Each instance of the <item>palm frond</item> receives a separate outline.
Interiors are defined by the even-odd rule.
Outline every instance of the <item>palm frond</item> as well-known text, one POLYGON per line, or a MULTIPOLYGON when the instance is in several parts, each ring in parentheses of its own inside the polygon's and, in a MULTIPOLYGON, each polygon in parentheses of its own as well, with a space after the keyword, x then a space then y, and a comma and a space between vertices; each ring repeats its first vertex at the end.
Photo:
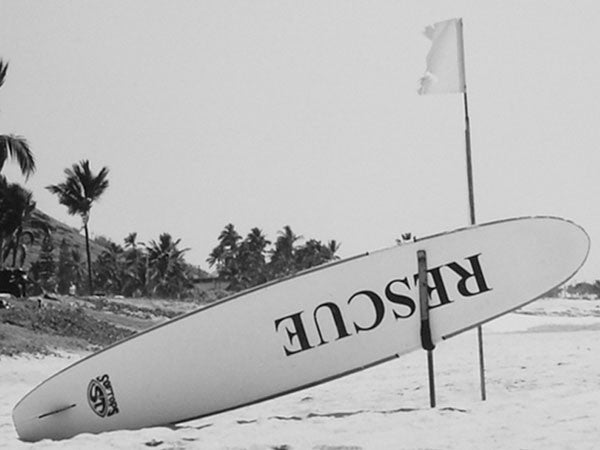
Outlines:
POLYGON ((4 84, 8 67, 8 62, 4 62, 1 58, 0 61, 0 87, 4 84))
POLYGON ((12 160, 16 160, 20 167, 22 173, 27 178, 35 172, 36 168, 35 159, 27 141, 24 137, 10 134, 6 135, 0 135, 0 172, 9 156, 12 160))
POLYGON ((80 215, 85 219, 89 214, 93 202, 99 199, 108 186, 108 168, 103 167, 97 175, 92 172, 88 160, 83 160, 64 170, 65 178, 64 182, 54 185, 47 186, 46 189, 57 195, 61 204, 67 206, 69 215, 80 215))
POLYGON ((0 177, 0 234, 6 236, 11 234, 23 226, 24 221, 29 218, 35 207, 35 203, 32 192, 15 183, 6 183, 0 177))

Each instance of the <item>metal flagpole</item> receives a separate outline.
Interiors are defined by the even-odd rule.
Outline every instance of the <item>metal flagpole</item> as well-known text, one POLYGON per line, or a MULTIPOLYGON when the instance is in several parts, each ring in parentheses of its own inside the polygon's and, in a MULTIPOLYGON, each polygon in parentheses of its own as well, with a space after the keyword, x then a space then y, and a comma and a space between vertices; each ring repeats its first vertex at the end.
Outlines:
POLYGON ((466 87, 463 93, 465 121, 465 131, 466 153, 467 174, 468 186, 469 214, 470 212, 470 224, 472 225, 476 224, 474 200, 473 178, 473 174, 471 156, 470 127, 470 122, 468 108, 468 101, 466 87))
MULTIPOLYGON (((465 120, 465 131, 466 153, 467 174, 470 224, 475 226, 476 222, 474 199, 473 177, 473 173, 471 155, 470 126, 468 107, 468 102, 466 86, 463 93, 465 120)), ((481 324, 477 328, 478 341, 479 369, 481 394, 481 398, 484 402, 486 399, 485 370, 485 366, 483 346, 483 330, 481 324)))
MULTIPOLYGON (((475 226, 476 222, 474 201, 473 170, 471 156, 470 126, 468 106, 463 34, 463 22, 461 17, 440 22, 426 28, 425 33, 426 37, 432 41, 432 46, 427 56, 427 69, 424 77, 420 79, 421 85, 418 94, 441 93, 462 93, 464 102, 465 134, 467 172, 470 224, 475 226), (452 32, 455 31, 456 43, 456 55, 458 59, 458 74, 455 74, 450 55, 453 50, 453 43, 448 40, 452 38, 452 32), (446 82, 436 86, 436 83, 441 80, 446 82), (457 27, 452 30, 450 26, 457 27)), ((478 326, 478 335, 481 391, 482 400, 486 400, 485 376, 482 327, 478 326)))
MULTIPOLYGON (((467 167, 468 194, 470 223, 472 225, 476 225, 473 179, 473 172, 471 154, 470 123, 468 107, 468 103, 465 68, 463 32, 463 23, 461 18, 460 22, 460 33, 458 33, 459 54, 461 57, 464 85, 463 94, 465 129, 466 163, 467 167)), ((478 342, 479 368, 481 395, 481 400, 486 401, 485 371, 485 367, 483 345, 483 330, 481 324, 477 328, 478 342)))

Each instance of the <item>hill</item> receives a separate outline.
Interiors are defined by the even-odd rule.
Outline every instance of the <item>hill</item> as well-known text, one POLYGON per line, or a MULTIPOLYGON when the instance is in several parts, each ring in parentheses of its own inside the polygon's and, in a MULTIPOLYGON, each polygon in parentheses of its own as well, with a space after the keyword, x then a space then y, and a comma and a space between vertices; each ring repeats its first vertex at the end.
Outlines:
MULTIPOLYGON (((33 223, 40 222, 46 224, 50 231, 54 247, 53 254, 57 259, 60 246, 63 239, 73 248, 78 248, 83 257, 85 257, 85 237, 78 229, 65 224, 46 214, 39 209, 35 209, 29 222, 25 225, 25 229, 33 233, 34 237, 33 241, 27 248, 27 253, 23 267, 27 271, 32 263, 38 259, 45 232, 41 229, 32 226, 33 223)), ((93 260, 102 253, 105 248, 100 244, 90 239, 90 249, 93 260)))

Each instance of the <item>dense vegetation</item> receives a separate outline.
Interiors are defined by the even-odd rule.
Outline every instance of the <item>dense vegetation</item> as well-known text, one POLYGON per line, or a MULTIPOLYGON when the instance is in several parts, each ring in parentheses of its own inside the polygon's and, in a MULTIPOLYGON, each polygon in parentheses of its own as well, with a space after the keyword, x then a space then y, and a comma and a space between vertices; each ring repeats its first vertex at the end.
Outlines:
MULTIPOLYGON (((206 297, 205 293, 195 288, 195 283, 209 278, 209 274, 185 261, 184 256, 188 249, 180 247, 180 239, 175 239, 168 233, 161 234, 158 239, 147 243, 137 242, 137 233, 130 233, 120 245, 105 237, 96 238, 93 242, 104 249, 92 263, 95 293, 132 297, 191 298, 206 297)), ((251 287, 333 260, 338 246, 333 240, 327 246, 314 239, 310 239, 303 245, 297 245, 298 238, 287 225, 270 250, 270 241, 255 227, 244 240, 236 232, 234 226, 229 224, 220 235, 218 243, 208 259, 211 266, 216 266, 219 281, 227 291, 235 291, 251 287)), ((87 276, 83 256, 79 247, 70 245, 64 237, 59 244, 54 243, 53 233, 49 232, 43 236, 37 258, 28 267, 29 278, 34 285, 28 293, 87 293, 87 276)))
POLYGON ((580 282, 562 287, 560 290, 566 296, 576 297, 583 298, 600 298, 600 281, 597 280, 592 283, 586 282, 580 282))
POLYGON ((233 224, 228 224, 219 235, 218 244, 212 251, 207 261, 211 267, 216 266, 219 277, 227 283, 229 288, 235 291, 259 285, 271 280, 291 275, 299 271, 322 264, 337 258, 336 253, 340 245, 334 240, 330 241, 325 245, 315 239, 309 239, 302 246, 297 243, 303 238, 295 234, 290 226, 286 226, 279 233, 273 246, 260 229, 256 227, 252 229, 244 239, 237 232, 233 224))

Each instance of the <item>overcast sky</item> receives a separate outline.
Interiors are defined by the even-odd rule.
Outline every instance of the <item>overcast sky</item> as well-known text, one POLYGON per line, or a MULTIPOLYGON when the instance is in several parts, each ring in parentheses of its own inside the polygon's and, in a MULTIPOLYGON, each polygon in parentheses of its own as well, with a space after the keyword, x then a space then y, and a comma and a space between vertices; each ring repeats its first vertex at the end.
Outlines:
MULTIPOLYGON (((41 210, 75 227, 81 224, 43 187, 63 181, 63 169, 82 159, 90 159, 94 171, 108 165, 111 186, 92 211, 90 231, 121 243, 129 232, 136 231, 143 242, 167 231, 191 248, 186 259, 207 269, 206 259, 224 226, 231 222, 243 236, 257 225, 273 240, 285 224, 306 238, 341 241, 341 257, 391 246, 403 231, 423 236, 468 224, 462 95, 418 96, 417 91, 430 43, 421 32, 427 24, 463 16, 467 81, 471 121, 477 221, 482 222, 516 216, 553 215, 568 218, 585 227, 594 242, 600 239, 600 67, 598 54, 600 5, 597 1, 504 1, 500 2, 394 1, 149 1, 0 1, 0 57, 10 62, 7 81, 0 91, 0 132, 21 134, 30 141, 39 171, 26 183, 41 210)), ((600 253, 593 248, 579 279, 600 279, 600 253)), ((25 182, 13 166, 3 171, 12 181, 25 182)))

